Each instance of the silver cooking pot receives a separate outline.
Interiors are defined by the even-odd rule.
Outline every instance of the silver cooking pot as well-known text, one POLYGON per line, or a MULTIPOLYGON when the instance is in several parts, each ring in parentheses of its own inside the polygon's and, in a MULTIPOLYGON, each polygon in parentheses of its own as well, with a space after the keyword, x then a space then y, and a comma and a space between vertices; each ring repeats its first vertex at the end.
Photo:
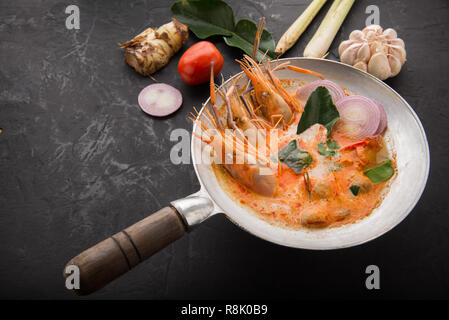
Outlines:
MULTIPOLYGON (((216 214, 224 214, 239 227, 260 238, 285 246, 297 248, 321 250, 344 248, 364 243, 376 238, 395 227, 410 213, 422 194, 429 174, 430 158, 425 132, 416 114, 407 102, 388 85, 369 74, 347 65, 330 60, 309 58, 288 58, 279 60, 280 63, 290 61, 291 65, 316 71, 353 92, 379 101, 385 108, 388 118, 388 128, 384 136, 390 148, 396 156, 397 174, 393 180, 382 203, 367 217, 355 223, 333 228, 318 230, 299 229, 299 230, 285 228, 271 224, 259 218, 257 214, 246 209, 231 199, 220 186, 210 165, 200 163, 201 151, 201 140, 192 138, 191 148, 194 167, 201 186, 200 191, 185 198, 173 201, 169 207, 164 208, 87 250, 71 260, 66 266, 78 266, 80 275, 80 288, 74 290, 79 294, 88 294, 102 287, 114 279, 197 226, 203 221, 216 214)), ((279 78, 296 79, 307 82, 316 80, 311 76, 288 70, 276 71, 279 78)), ((222 84, 225 88, 241 73, 222 84)), ((200 134, 200 128, 194 124, 193 131, 200 134)), ((240 85, 247 81, 246 77, 240 77, 240 85)), ((209 99, 204 106, 210 108, 209 99)))

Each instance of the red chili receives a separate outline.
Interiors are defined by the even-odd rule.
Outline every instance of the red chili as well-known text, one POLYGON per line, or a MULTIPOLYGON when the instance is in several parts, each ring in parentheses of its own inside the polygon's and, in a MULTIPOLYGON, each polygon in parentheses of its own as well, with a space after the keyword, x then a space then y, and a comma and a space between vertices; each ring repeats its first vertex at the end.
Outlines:
POLYGON ((217 76, 222 69, 224 61, 222 56, 216 47, 211 42, 205 41, 201 41, 188 48, 180 59, 178 66, 178 71, 184 81, 188 84, 195 85, 208 82, 210 78, 211 66, 212 62, 214 66, 214 76, 217 76))
POLYGON ((355 149, 357 147, 366 145, 368 142, 365 140, 363 140, 358 142, 342 147, 341 150, 346 150, 355 149))

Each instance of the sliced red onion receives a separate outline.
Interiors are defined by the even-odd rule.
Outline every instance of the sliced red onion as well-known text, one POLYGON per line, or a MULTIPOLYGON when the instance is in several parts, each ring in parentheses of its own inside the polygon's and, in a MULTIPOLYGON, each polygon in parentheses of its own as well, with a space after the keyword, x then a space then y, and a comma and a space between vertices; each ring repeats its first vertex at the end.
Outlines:
POLYGON ((156 83, 158 84, 153 84, 146 87, 141 91, 138 97, 138 102, 142 110, 146 113, 153 116, 159 117, 163 117, 173 113, 179 109, 182 103, 182 96, 179 90, 167 84, 161 83, 156 83))
POLYGON ((375 135, 379 127, 381 115, 381 111, 374 101, 362 96, 354 95, 352 96, 347 96, 339 100, 336 104, 336 106, 340 114, 339 127, 341 131, 349 137, 360 140, 370 136, 375 135))
POLYGON ((379 101, 372 100, 377 106, 379 108, 380 114, 380 119, 379 126, 375 134, 379 134, 383 133, 387 126, 388 121, 387 119, 387 115, 383 106, 383 105, 378 102, 379 101))
POLYGON ((296 94, 299 99, 305 101, 309 98, 310 94, 319 86, 323 86, 328 89, 332 97, 334 103, 335 103, 346 96, 344 92, 340 86, 334 82, 327 80, 317 80, 298 88, 296 94))

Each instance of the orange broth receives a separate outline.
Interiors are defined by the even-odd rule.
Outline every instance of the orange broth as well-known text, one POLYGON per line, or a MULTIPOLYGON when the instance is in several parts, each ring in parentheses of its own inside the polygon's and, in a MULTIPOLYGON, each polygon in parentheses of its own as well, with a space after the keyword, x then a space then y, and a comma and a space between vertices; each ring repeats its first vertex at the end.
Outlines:
MULTIPOLYGON (((374 184, 363 174, 364 170, 386 159, 388 153, 383 138, 379 136, 372 139, 368 139, 367 143, 345 149, 356 142, 339 132, 338 120, 332 132, 331 139, 337 142, 340 148, 334 157, 323 157, 317 150, 318 144, 326 141, 326 131, 321 125, 315 125, 307 130, 314 130, 309 139, 301 139, 291 130, 281 131, 279 139, 279 150, 294 138, 298 138, 298 143, 301 149, 307 151, 313 157, 314 161, 307 169, 309 176, 309 184, 305 183, 304 170, 298 175, 283 163, 277 173, 279 182, 275 195, 271 197, 262 196, 246 188, 233 179, 222 166, 213 165, 214 172, 220 185, 231 198, 246 208, 256 213, 264 220, 290 228, 297 228, 336 227, 346 224, 353 223, 369 215, 381 202, 388 186, 388 181, 374 184), (325 217, 323 223, 313 224, 304 224, 304 216, 311 213, 318 212, 325 217), (350 187, 355 184, 362 185, 356 197, 351 191, 350 187)), ((295 120, 289 127, 296 128, 301 115, 297 115, 295 120)), ((394 169, 395 163, 392 159, 394 169)))

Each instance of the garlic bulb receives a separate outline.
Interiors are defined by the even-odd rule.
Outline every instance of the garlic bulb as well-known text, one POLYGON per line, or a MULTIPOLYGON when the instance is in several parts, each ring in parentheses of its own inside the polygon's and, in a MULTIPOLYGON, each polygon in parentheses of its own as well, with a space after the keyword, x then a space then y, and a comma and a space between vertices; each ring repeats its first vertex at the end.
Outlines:
POLYGON ((406 57, 405 45, 403 40, 397 37, 396 30, 389 28, 384 30, 378 25, 371 25, 361 30, 355 30, 351 32, 348 40, 342 42, 339 47, 339 53, 341 62, 348 64, 371 74, 382 80, 396 76, 400 71, 403 64, 405 63, 406 57))

